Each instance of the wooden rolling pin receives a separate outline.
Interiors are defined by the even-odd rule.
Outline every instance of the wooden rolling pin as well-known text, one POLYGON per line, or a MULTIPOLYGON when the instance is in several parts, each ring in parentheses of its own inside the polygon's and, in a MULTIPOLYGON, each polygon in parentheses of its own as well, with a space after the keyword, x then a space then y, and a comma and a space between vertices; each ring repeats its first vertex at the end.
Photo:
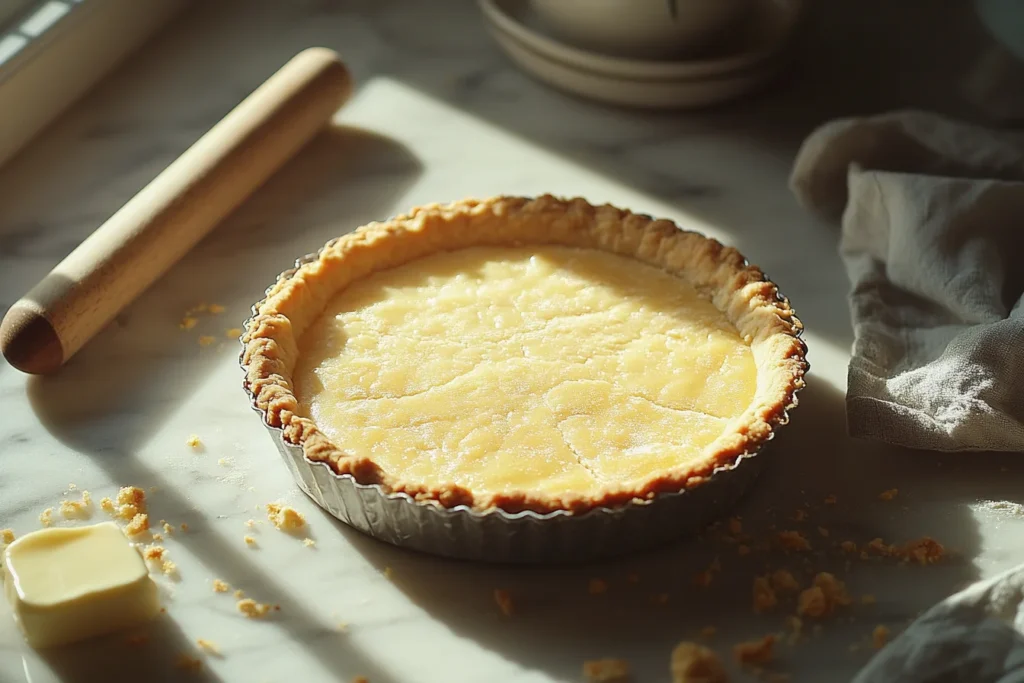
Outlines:
POLYGON ((0 348, 11 365, 27 373, 45 374, 54 372, 144 290, 188 252, 203 237, 318 132, 351 94, 351 77, 336 53, 324 48, 312 48, 299 53, 212 128, 92 234, 9 310, 0 325, 0 348))

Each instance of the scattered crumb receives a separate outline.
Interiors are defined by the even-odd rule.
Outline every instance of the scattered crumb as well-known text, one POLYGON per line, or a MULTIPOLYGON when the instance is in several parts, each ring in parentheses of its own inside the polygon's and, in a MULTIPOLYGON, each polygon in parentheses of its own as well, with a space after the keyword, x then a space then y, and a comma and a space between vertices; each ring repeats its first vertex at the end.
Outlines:
POLYGON ((162 561, 166 551, 162 546, 153 545, 147 547, 144 551, 143 555, 146 561, 151 561, 158 562, 162 561))
POLYGON ((829 604, 830 610, 837 606, 846 606, 850 605, 852 601, 847 592, 845 583, 836 578, 833 574, 826 572, 822 572, 817 574, 814 580, 814 585, 821 588, 825 597, 829 604))
POLYGON ((883 556, 890 556, 895 553, 895 549, 893 546, 885 544, 881 538, 874 538, 866 546, 867 550, 875 554, 883 556))
POLYGON ((777 606, 778 602, 776 595, 769 582, 768 578, 764 577, 756 577, 753 582, 752 590, 753 600, 753 610, 757 613, 762 613, 770 610, 777 606))
POLYGON ((151 533, 151 537, 153 541, 163 541, 163 537, 161 534, 157 533, 151 533))
POLYGON ((697 643, 687 642, 680 642, 672 651, 670 659, 670 668, 673 683, 727 683, 727 676, 721 661, 717 654, 710 649, 697 643))
POLYGON ((230 328, 226 329, 224 333, 226 337, 231 338, 237 338, 241 336, 243 331, 241 328, 230 328))
POLYGON ((237 589, 233 594, 236 599, 239 600, 243 599, 245 596, 244 591, 240 589, 237 589))
POLYGON ((875 649, 880 649, 884 647, 889 639, 890 631, 885 625, 877 625, 872 633, 872 644, 875 649))
POLYGON ((737 516, 729 519, 728 523, 728 527, 729 531, 732 535, 737 535, 741 534, 743 529, 741 520, 737 516))
POLYGON ((195 673, 199 672, 202 668, 202 661, 187 654, 183 653, 178 656, 176 663, 176 668, 190 672, 195 673))
POLYGON ((838 499, 835 494, 830 494, 824 499, 824 503, 829 505, 833 505, 837 503, 838 499))
POLYGON ((628 662, 621 659, 602 659, 583 662, 583 676, 589 683, 627 683, 630 679, 628 662))
POLYGON ((170 535, 174 534, 174 529, 168 522, 161 520, 162 528, 165 534, 170 535))
POLYGON ((253 536, 247 535, 243 537, 243 539, 247 546, 253 547, 257 545, 256 539, 253 536))
POLYGON ((134 634, 125 638, 125 644, 131 647, 141 647, 149 642, 149 636, 146 634, 134 634))
POLYGON ((631 573, 627 575, 626 580, 629 583, 634 584, 639 583, 640 579, 639 574, 635 573, 631 573))
POLYGON ((67 487, 68 491, 73 491, 77 489, 77 485, 74 483, 69 483, 67 487))
POLYGON ((231 464, 229 459, 225 458, 219 458, 217 462, 219 466, 223 467, 227 467, 231 464))
POLYGON ((904 548, 902 553, 907 559, 915 561, 922 565, 934 563, 942 559, 945 554, 945 548, 939 543, 929 537, 922 537, 922 538, 909 542, 904 548))
POLYGON ((217 341, 215 337, 211 335, 201 335, 198 339, 198 344, 203 347, 211 345, 217 341))
POLYGON ((194 328, 198 322, 198 318, 191 316, 185 316, 179 323, 179 328, 183 330, 188 330, 194 328))
POLYGON ((860 599, 861 603, 865 605, 871 605, 876 603, 876 597, 871 594, 863 594, 860 599))
POLYGON ((713 580, 713 572, 706 570, 696 574, 694 578, 694 583, 699 586, 706 588, 710 586, 713 580))
POLYGON ((894 488, 882 492, 879 495, 879 499, 883 501, 892 501, 897 497, 898 493, 898 489, 894 488))
POLYGON ((250 519, 245 522, 245 526, 250 529, 251 529, 255 528, 256 522, 254 519, 250 519))
POLYGON ((820 526, 816 528, 818 532, 821 537, 827 538, 831 535, 828 529, 820 526))
POLYGON ((716 627, 712 626, 707 626, 702 628, 700 632, 700 637, 707 639, 711 639, 716 635, 717 631, 716 627))
POLYGON ((800 589, 799 584, 794 576, 788 570, 780 569, 772 573, 770 579, 772 587, 777 593, 795 593, 800 589))
POLYGON ((220 579, 214 579, 212 583, 213 592, 222 593, 230 591, 230 584, 220 579))
POLYGON ((187 310, 185 314, 187 316, 206 312, 209 308, 208 304, 204 303, 200 303, 187 310))
POLYGON ((828 604, 823 591, 819 586, 813 586, 799 593, 797 604, 797 614, 801 616, 810 617, 820 617, 825 615, 828 610, 828 604))
POLYGON ((170 560, 164 559, 161 565, 161 569, 162 573, 168 576, 177 576, 178 570, 176 563, 170 560))
POLYGON ((514 611, 514 607, 511 594, 506 589, 496 589, 493 594, 494 599, 503 615, 507 617, 513 615, 514 611))
POLYGON ((217 304, 211 304, 207 307, 207 311, 212 315, 219 315, 225 311, 225 307, 221 305, 217 304))
POLYGON ((830 573, 822 572, 815 577, 813 586, 803 591, 798 598, 797 613, 802 616, 821 617, 832 613, 839 606, 849 606, 852 601, 847 592, 845 584, 830 573))
POLYGON ((275 527, 280 530, 290 532, 296 531, 304 527, 306 522, 302 514, 293 508, 289 506, 278 503, 268 503, 266 507, 268 518, 275 527))
POLYGON ((855 554, 858 549, 857 545, 854 541, 847 540, 840 543, 840 548, 845 552, 851 554, 855 554))
POLYGON ((4 544, 8 544, 12 543, 15 539, 15 535, 12 529, 8 528, 0 530, 0 539, 4 544))
POLYGON ((740 556, 747 556, 750 552, 750 548, 746 545, 741 544, 737 548, 737 554, 740 556))
POLYGON ((197 646, 203 651, 214 656, 220 656, 220 651, 218 647, 214 642, 201 638, 196 641, 197 646))
POLYGON ((591 578, 588 584, 588 592, 593 595, 605 594, 608 591, 609 585, 605 580, 597 578, 591 578))
POLYGON ((91 496, 88 496, 88 492, 83 492, 82 500, 79 501, 65 500, 61 502, 58 509, 62 517, 69 519, 88 519, 92 513, 92 505, 91 496))
POLYGON ((244 614, 248 618, 261 618, 267 615, 271 609, 271 605, 267 604, 259 603, 250 598, 243 598, 238 601, 237 606, 238 610, 244 614))
POLYGON ((103 497, 100 501, 100 508, 104 511, 110 514, 115 514, 115 507, 112 499, 108 497, 103 497))
POLYGON ((149 529, 149 524, 148 515, 144 513, 137 513, 126 526, 124 529, 124 533, 129 536, 139 535, 149 529))
POLYGON ((183 532, 188 532, 189 530, 189 525, 186 523, 181 523, 180 526, 180 530, 183 532))
POLYGON ((146 511, 145 492, 141 489, 137 487, 122 487, 119 491, 117 497, 117 508, 114 516, 127 521, 133 521, 137 515, 146 511))
POLYGON ((303 539, 303 545, 306 547, 312 548, 316 546, 316 542, 314 539, 310 538, 306 537, 308 538, 303 539))
POLYGON ((202 443, 200 437, 195 434, 191 434, 186 441, 186 445, 190 448, 194 450, 198 450, 202 447, 202 443))
POLYGON ((769 664, 773 659, 773 650, 776 639, 776 635, 768 635, 759 640, 749 641, 737 644, 733 649, 734 655, 737 661, 743 664, 769 664))
POLYGON ((52 526, 53 521, 52 520, 53 512, 53 508, 47 508, 40 514, 39 519, 40 523, 45 527, 52 526))
POLYGON ((778 533, 778 538, 783 547, 787 550, 801 552, 805 552, 810 550, 811 546, 808 540, 798 531, 783 531, 778 533))
POLYGON ((393 569, 389 566, 385 566, 383 570, 383 575, 386 579, 390 580, 393 576, 393 569))

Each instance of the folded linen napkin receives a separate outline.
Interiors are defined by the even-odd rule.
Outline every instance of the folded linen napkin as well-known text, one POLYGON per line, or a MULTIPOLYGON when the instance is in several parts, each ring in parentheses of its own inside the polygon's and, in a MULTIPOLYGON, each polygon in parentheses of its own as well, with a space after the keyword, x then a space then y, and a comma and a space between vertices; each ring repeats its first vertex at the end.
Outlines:
POLYGON ((848 372, 847 413, 850 435, 931 450, 1024 450, 1024 174, 1024 135, 989 130, 918 111, 904 111, 874 117, 841 120, 824 125, 808 138, 797 156, 790 184, 801 204, 827 218, 842 221, 840 251, 853 285, 850 301, 855 340, 848 372))

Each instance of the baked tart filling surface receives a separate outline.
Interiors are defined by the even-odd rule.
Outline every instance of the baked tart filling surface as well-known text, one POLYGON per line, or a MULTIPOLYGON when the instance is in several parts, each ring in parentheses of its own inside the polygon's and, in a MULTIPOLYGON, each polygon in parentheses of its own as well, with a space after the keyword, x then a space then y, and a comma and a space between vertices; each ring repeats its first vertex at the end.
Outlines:
POLYGON ((243 365, 258 408, 309 458, 364 483, 442 503, 519 511, 583 510, 691 487, 766 441, 792 405, 806 369, 800 324, 773 284, 732 249, 671 224, 607 207, 545 197, 493 199, 424 207, 384 223, 371 224, 328 245, 317 258, 271 289, 246 330, 243 365))

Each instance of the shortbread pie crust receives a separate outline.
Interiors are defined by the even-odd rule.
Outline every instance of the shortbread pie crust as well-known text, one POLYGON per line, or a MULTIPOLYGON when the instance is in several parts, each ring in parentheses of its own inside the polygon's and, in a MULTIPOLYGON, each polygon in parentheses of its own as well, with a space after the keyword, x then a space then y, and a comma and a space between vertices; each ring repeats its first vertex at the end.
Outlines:
MULTIPOLYGON (((746 263, 738 252, 702 235, 681 230, 673 223, 627 212, 608 206, 595 207, 580 199, 566 201, 547 196, 535 199, 508 197, 426 206, 385 222, 370 224, 327 245, 315 260, 278 282, 259 305, 243 336, 246 383, 268 424, 281 429, 284 440, 301 447, 305 456, 359 482, 448 506, 465 505, 480 510, 499 508, 507 512, 568 510, 577 512, 698 485, 719 467, 733 465, 741 455, 754 452, 784 420, 806 373, 805 347, 799 336, 802 327, 785 300, 757 268, 746 263), (325 344, 334 343, 325 310, 355 290, 354 283, 370 284, 382 278, 373 274, 419 261, 458 263, 463 254, 523 255, 525 246, 556 259, 577 249, 597 251, 581 253, 621 269, 623 256, 660 270, 637 266, 636 279, 678 277, 680 291, 695 291, 694 304, 715 313, 700 297, 709 301, 735 329, 737 345, 748 344, 756 374, 756 389, 745 411, 719 416, 724 431, 696 454, 691 451, 683 463, 663 462, 647 476, 642 470, 620 477, 598 475, 584 487, 568 476, 566 485, 506 487, 450 484, 440 473, 410 474, 408 468, 381 466, 390 457, 373 456, 359 428, 349 424, 340 434, 333 423, 319 427, 310 416, 310 404, 296 397, 317 382, 309 367, 301 367, 300 339, 308 332, 325 344), (451 258, 437 256, 442 252, 455 252, 451 258), (334 431, 337 443, 326 432, 334 431)), ((331 367, 319 370, 337 383, 331 367)), ((574 395, 586 399, 584 382, 574 395)), ((653 368, 652 373, 671 372, 673 368, 653 368)))

